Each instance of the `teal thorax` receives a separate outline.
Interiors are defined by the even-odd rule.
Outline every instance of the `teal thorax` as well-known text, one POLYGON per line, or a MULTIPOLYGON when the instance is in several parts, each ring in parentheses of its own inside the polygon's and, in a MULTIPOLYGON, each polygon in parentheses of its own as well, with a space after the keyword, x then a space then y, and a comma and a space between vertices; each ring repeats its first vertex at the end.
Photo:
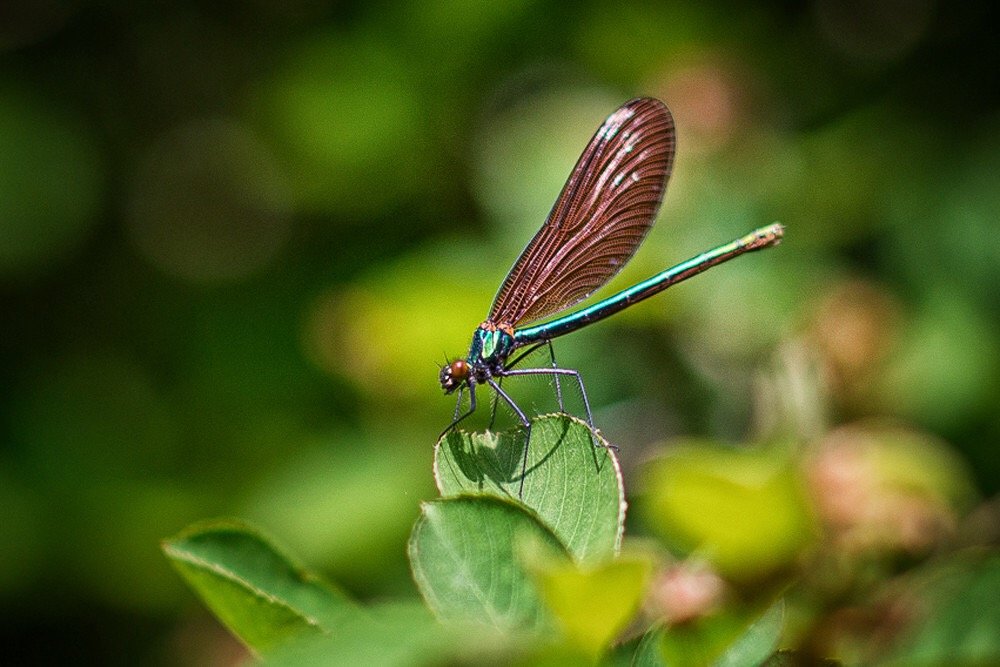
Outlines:
POLYGON ((513 326, 505 324, 496 324, 488 319, 480 325, 474 333, 469 352, 465 360, 459 359, 445 364, 440 371, 440 383, 445 392, 449 394, 467 384, 470 385, 486 383, 495 375, 503 372, 508 358, 512 351, 518 347, 515 341, 513 326))
POLYGON ((471 368, 474 380, 478 383, 482 383, 498 371, 502 371, 508 357, 514 348, 514 339, 513 330, 510 326, 496 325, 490 321, 486 321, 478 327, 474 333, 469 353, 466 360, 471 368))

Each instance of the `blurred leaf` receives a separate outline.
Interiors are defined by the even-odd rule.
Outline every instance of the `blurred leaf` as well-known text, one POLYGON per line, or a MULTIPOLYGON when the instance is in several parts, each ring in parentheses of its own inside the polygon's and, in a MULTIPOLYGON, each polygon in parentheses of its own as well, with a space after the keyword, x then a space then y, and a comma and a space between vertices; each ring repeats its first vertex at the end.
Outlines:
POLYGON ((881 377, 882 396, 892 414, 904 415, 922 424, 942 430, 960 426, 975 410, 990 409, 996 399, 998 370, 1000 366, 996 343, 995 324, 990 321, 956 290, 946 285, 939 285, 929 291, 917 316, 909 323, 901 343, 889 360, 889 367, 881 377))
POLYGON ((157 479, 115 480, 84 486, 63 499, 57 510, 58 519, 50 519, 48 524, 57 527, 69 542, 90 544, 91 548, 63 556, 75 582, 88 588, 94 601, 99 600, 106 604, 163 613, 188 600, 189 596, 172 571, 164 566, 162 554, 150 547, 163 539, 163 525, 184 525, 198 518, 212 499, 201 486, 157 479))
POLYGON ((438 623, 422 603, 391 603, 367 609, 356 607, 339 620, 331 636, 318 637, 308 636, 291 641, 267 655, 267 665, 311 666, 374 665, 416 665, 447 664, 497 647, 500 642, 499 637, 493 638, 481 627, 476 628, 476 642, 467 642, 466 628, 459 626, 448 626, 438 623))
POLYGON ((557 554, 566 552, 557 538, 523 507, 499 498, 460 496, 426 503, 410 537, 409 552, 414 578, 426 602, 440 619, 461 622, 479 622, 502 630, 521 629, 539 629, 551 626, 552 620, 539 599, 539 591, 517 560, 518 545, 529 542, 557 554))
POLYGON ((995 283, 1000 276, 1000 244, 996 244, 996 213, 1000 203, 1000 119, 993 113, 991 121, 979 126, 972 125, 972 139, 959 151, 954 150, 954 137, 948 133, 929 132, 927 127, 904 117, 897 123, 914 144, 909 154, 918 159, 894 158, 902 169, 892 170, 893 183, 886 199, 893 231, 893 247, 887 248, 893 271, 902 271, 912 288, 932 295, 944 285, 957 292, 960 299, 976 302, 987 311, 996 305, 994 292, 980 288, 995 283), (940 155, 942 162, 931 164, 920 157, 933 154, 940 155))
MULTIPOLYGON (((581 7, 581 18, 571 23, 574 50, 590 71, 595 71, 614 81, 626 82, 630 87, 635 82, 655 75, 651 70, 681 57, 676 51, 687 54, 690 49, 689 42, 702 26, 697 25, 702 21, 709 22, 706 17, 712 10, 702 4, 686 6, 678 3, 663 5, 657 3, 623 4, 597 3, 581 7), (620 48, 625 44, 629 45, 627 49, 620 48)), ((710 21, 711 29, 717 30, 725 21, 710 21)))
POLYGON ((637 645, 630 664, 636 667, 661 667, 665 664, 663 656, 660 650, 660 645, 663 641, 665 631, 663 627, 658 625, 647 631, 641 638, 637 645))
MULTIPOLYGON (((608 447, 595 447, 588 426, 581 420, 565 415, 549 415, 537 419, 533 422, 521 503, 535 511, 578 561, 603 561, 614 555, 618 550, 623 530, 626 504, 621 473, 614 451, 608 447)), ((466 493, 484 494, 505 498, 517 498, 520 487, 524 450, 522 429, 500 433, 470 433, 452 430, 436 446, 435 471, 438 487, 444 496, 466 493)))
POLYGON ((738 667, 763 664, 777 649, 784 626, 785 609, 783 600, 779 600, 749 626, 745 631, 725 652, 714 664, 720 667, 738 667))
POLYGON ((363 585, 377 591, 384 590, 393 579, 409 580, 409 569, 400 545, 404 543, 418 511, 417 499, 432 495, 427 469, 430 452, 426 449, 404 445, 407 439, 396 434, 352 431, 313 439, 301 449, 290 446, 282 462, 274 465, 266 480, 258 484, 242 507, 241 515, 266 528, 280 527, 286 544, 298 557, 323 570, 350 590, 363 585), (364 511, 344 511, 344 507, 363 507, 364 511))
POLYGON ((784 603, 780 599, 763 613, 756 615, 732 609, 685 624, 650 631, 640 645, 641 664, 652 665, 712 665, 716 667, 737 667, 761 665, 776 651, 784 625, 784 603), (659 649, 659 662, 652 653, 654 641, 659 649))
POLYGON ((39 490, 22 483, 3 466, 0 470, 0 523, 3 527, 0 537, 0 596, 10 597, 12 593, 28 586, 38 574, 43 564, 42 554, 44 542, 44 523, 41 519, 42 509, 39 490))
POLYGON ((815 533, 808 503, 792 462, 783 453, 756 449, 739 450, 710 445, 681 445, 648 466, 644 474, 645 489, 640 505, 645 521, 673 546, 687 552, 698 552, 711 561, 722 574, 741 581, 757 579, 791 563, 815 533))
POLYGON ((225 284, 239 282, 260 271, 279 256, 291 233, 290 198, 285 176, 270 154, 269 149, 243 124, 229 120, 194 121, 165 133, 147 150, 132 179, 127 230, 136 250, 158 268, 173 276, 198 284, 225 284))
POLYGON ((556 560, 529 556, 526 563, 539 588, 543 601, 554 614, 568 642, 581 650, 593 660, 597 659, 629 622, 640 607, 653 566, 651 558, 639 556, 620 558, 591 567, 577 565, 561 559, 556 560))
POLYGON ((90 351, 86 354, 51 356, 31 369, 30 379, 10 402, 10 428, 15 440, 24 448, 26 459, 43 480, 59 486, 76 485, 84 481, 171 471, 178 448, 176 418, 162 392, 156 387, 149 370, 125 354, 90 351))
POLYGON ((97 220, 97 213, 103 194, 103 166, 98 147, 90 131, 80 122, 83 116, 67 113, 65 98, 43 99, 0 80, 0 187, 0 276, 48 267, 64 257, 81 243, 97 220))
POLYGON ((394 43, 399 42, 410 53, 419 53, 420 57, 408 59, 407 64, 416 70, 424 85, 436 90, 452 91, 469 83, 467 79, 471 75, 477 78, 497 65, 496 51, 505 34, 522 26, 527 19, 525 15, 537 8, 534 0, 518 0, 499 3, 478 3, 472 6, 461 0, 426 0, 418 3, 393 3, 384 7, 380 14, 393 28, 394 43))
POLYGON ((887 657, 887 663, 911 665, 937 665, 952 664, 975 665, 1000 664, 1000 556, 996 552, 981 558, 966 558, 934 568, 908 585, 902 592, 904 609, 917 617, 908 629, 903 640, 887 657))
POLYGON ((351 603, 315 576, 293 565, 253 528, 234 521, 218 521, 197 524, 164 542, 162 548, 174 566, 205 603, 226 626, 252 649, 264 653, 293 637, 330 631, 352 607, 351 603))
POLYGON ((370 35, 361 38, 337 29, 329 29, 308 39, 300 39, 268 85, 262 91, 259 107, 264 123, 288 162, 292 186, 303 210, 332 212, 371 216, 383 211, 414 191, 431 174, 418 179, 410 176, 421 171, 423 108, 406 63, 393 44, 384 43, 370 35))
MULTIPOLYGON (((972 506, 977 496, 968 467, 945 442, 927 433, 886 422, 861 422, 840 427, 828 433, 815 449, 817 456, 815 466, 825 467, 827 475, 841 475, 851 487, 843 490, 825 483, 818 491, 839 494, 841 503, 849 497, 868 506, 853 508, 859 515, 879 517, 874 505, 887 503, 899 497, 918 499, 943 512, 964 512, 972 506)), ((838 499, 819 499, 817 505, 821 507, 838 499)), ((929 526, 923 526, 920 532, 927 533, 929 526)), ((838 519, 843 522, 842 514, 838 519)))
POLYGON ((392 261, 373 264, 348 287, 328 291, 314 302, 307 331, 309 351, 314 362, 329 373, 351 378, 369 401, 390 403, 396 411, 400 405, 428 399, 427 386, 437 376, 433 370, 421 371, 428 363, 429 355, 457 349, 466 352, 476 323, 489 306, 490 294, 502 276, 493 281, 485 278, 477 271, 463 277, 461 286, 456 285, 449 264, 441 258, 460 257, 474 266, 490 266, 494 254, 482 243, 449 239, 396 258, 392 261), (406 345, 399 345, 399 322, 407 323, 406 345), (371 377, 393 376, 393 382, 371 382, 371 377), (414 372, 399 372, 405 368, 414 372))
POLYGON ((843 114, 799 137, 794 151, 771 163, 784 171, 780 176, 781 188, 788 196, 771 207, 772 214, 785 221, 809 221, 797 226, 803 242, 824 245, 843 244, 870 232, 874 225, 885 224, 887 198, 879 195, 886 190, 897 156, 910 153, 906 145, 910 137, 905 131, 897 132, 888 110, 883 106, 861 107, 848 114, 843 114), (844 169, 844 164, 850 164, 852 169, 844 169))
POLYGON ((766 667, 799 667, 805 664, 817 664, 817 667, 837 667, 843 663, 837 659, 829 658, 825 658, 817 663, 815 657, 801 651, 787 650, 780 650, 771 655, 763 664, 766 667))

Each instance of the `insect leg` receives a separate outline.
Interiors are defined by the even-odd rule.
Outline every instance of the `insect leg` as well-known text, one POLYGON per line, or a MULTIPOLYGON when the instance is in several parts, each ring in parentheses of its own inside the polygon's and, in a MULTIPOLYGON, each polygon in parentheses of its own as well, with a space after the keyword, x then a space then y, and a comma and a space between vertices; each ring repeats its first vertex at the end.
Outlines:
MULTIPOLYGON (((602 447, 605 445, 600 444, 593 433, 596 430, 589 401, 583 381, 579 371, 570 369, 554 368, 535 368, 533 369, 518 369, 505 371, 503 375, 535 375, 550 374, 555 376, 562 375, 568 375, 575 378, 579 387, 585 408, 587 419, 587 423, 592 432, 591 438, 595 447, 602 447)), ((614 445, 608 445, 612 448, 617 449, 614 445)))
POLYGON ((455 409, 453 413, 453 421, 452 426, 459 421, 459 416, 465 389, 464 385, 459 388, 455 409))
MULTIPOLYGON (((499 395, 495 392, 492 397, 491 402, 491 415, 488 430, 492 430, 494 426, 499 399, 499 395)), ((498 388, 502 383, 502 376, 497 383, 498 388)))
POLYGON ((527 464, 528 454, 528 448, 530 444, 531 424, 525 414, 507 393, 503 391, 497 382, 490 378, 487 381, 497 394, 507 402, 517 415, 525 429, 526 434, 525 439, 525 445, 518 496, 519 498, 523 498, 523 490, 527 464))
MULTIPOLYGON (((553 376, 555 383, 557 398, 560 412, 565 412, 559 376, 559 374, 554 374, 553 376)), ((593 427, 589 406, 587 402, 586 394, 583 388, 582 380, 577 372, 577 379, 583 395, 584 401, 587 406, 588 418, 588 423, 593 427)), ((554 351, 551 340, 547 341, 552 369, 558 369, 555 358, 554 351)))
MULTIPOLYGON (((554 348, 550 339, 530 346, 527 350, 518 355, 511 361, 506 364, 505 370, 509 371, 535 351, 544 346, 548 346, 551 365, 553 369, 558 369, 554 354, 554 348)), ((565 408, 561 390, 559 374, 553 373, 558 403, 560 412, 565 412, 565 408)))
POLYGON ((543 346, 549 343, 549 341, 544 341, 532 345, 518 355, 511 361, 506 362, 505 368, 509 369, 514 367, 530 355, 543 346))
MULTIPOLYGON (((476 408, 476 401, 475 384, 471 383, 468 384, 470 400, 470 405, 469 410, 460 416, 455 417, 446 429, 443 430, 439 437, 439 440, 444 437, 447 433, 453 429, 462 421, 475 412, 476 408)), ((457 415, 461 404, 461 393, 457 402, 455 413, 457 415)), ((460 393, 464 388, 462 386, 460 393)))

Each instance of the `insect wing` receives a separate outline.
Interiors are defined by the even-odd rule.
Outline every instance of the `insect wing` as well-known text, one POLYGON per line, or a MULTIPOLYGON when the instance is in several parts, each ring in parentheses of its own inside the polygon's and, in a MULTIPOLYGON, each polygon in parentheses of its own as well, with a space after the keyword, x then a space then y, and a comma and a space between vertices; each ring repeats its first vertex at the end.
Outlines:
POLYGON ((570 307, 586 298, 616 275, 635 252, 655 220, 671 170, 675 149, 675 134, 672 116, 663 102, 649 98, 639 98, 626 103, 607 118, 587 145, 544 224, 516 261, 500 288, 490 311, 490 320, 516 326, 535 321, 570 307))

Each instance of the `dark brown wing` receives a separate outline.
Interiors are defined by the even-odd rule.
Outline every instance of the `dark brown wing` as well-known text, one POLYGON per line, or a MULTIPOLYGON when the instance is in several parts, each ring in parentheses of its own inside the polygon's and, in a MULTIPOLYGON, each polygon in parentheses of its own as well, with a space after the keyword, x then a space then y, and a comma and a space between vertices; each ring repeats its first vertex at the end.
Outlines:
POLYGON ((519 325, 540 319, 567 308, 586 298, 612 278, 633 255, 654 222, 671 170, 675 147, 675 133, 671 114, 662 102, 649 98, 640 98, 628 102, 608 117, 590 141, 579 159, 545 223, 516 261, 499 290, 489 314, 493 322, 519 325))

